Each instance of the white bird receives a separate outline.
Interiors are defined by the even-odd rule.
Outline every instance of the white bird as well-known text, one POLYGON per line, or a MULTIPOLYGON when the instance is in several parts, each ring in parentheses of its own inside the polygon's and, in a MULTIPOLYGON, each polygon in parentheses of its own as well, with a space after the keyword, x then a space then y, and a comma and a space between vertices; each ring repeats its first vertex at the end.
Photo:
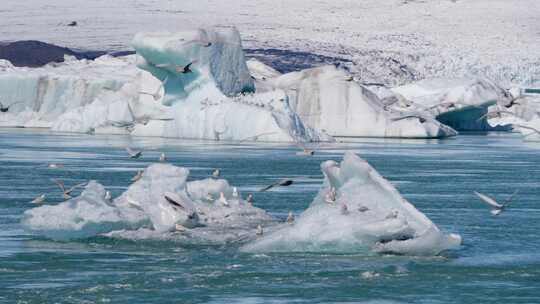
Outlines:
POLYGON ((55 163, 49 163, 47 167, 51 169, 55 169, 63 167, 63 164, 55 163))
POLYGON ((142 156, 142 151, 138 150, 137 151, 133 150, 130 147, 126 147, 126 151, 129 155, 129 158, 136 159, 142 156))
POLYGON ((66 199, 70 199, 72 198, 71 193, 77 188, 84 186, 87 183, 85 182, 75 185, 72 187, 68 189, 66 189, 63 181, 61 180, 53 179, 54 182, 58 185, 61 190, 63 194, 63 198, 66 199))
POLYGON ((215 169, 212 173, 212 177, 214 178, 218 178, 220 175, 220 171, 219 169, 215 169))
POLYGON ((478 196, 482 201, 486 203, 492 207, 492 209, 490 213, 495 216, 500 214, 509 204, 513 198, 518 192, 518 190, 516 190, 505 202, 501 204, 496 201, 492 198, 488 196, 478 192, 474 191, 474 194, 478 196))
POLYGON ((141 179, 143 175, 143 171, 142 170, 138 170, 136 175, 131 178, 131 181, 134 182, 135 182, 141 179))
POLYGON ((335 187, 331 187, 329 191, 325 194, 325 202, 331 204, 335 202, 336 200, 336 191, 335 187))
POLYGON ((232 195, 234 198, 238 198, 239 196, 238 192, 237 187, 233 187, 233 190, 232 195))
POLYGON ((165 153, 162 152, 159 158, 160 163, 161 162, 165 162, 166 161, 166 157, 165 153))
POLYGON ((175 231, 180 232, 187 230, 187 228, 182 225, 177 223, 176 225, 175 223, 175 231))
POLYGON ((262 227, 260 224, 257 226, 256 235, 261 236, 262 236, 264 232, 262 227))
POLYGON ((111 193, 109 192, 111 191, 106 191, 104 199, 107 201, 111 201, 112 197, 111 193))
POLYGON ((223 192, 220 192, 219 202, 223 204, 225 206, 229 206, 229 204, 226 198, 225 197, 223 192))
POLYGON ((286 220, 286 222, 290 224, 294 223, 295 219, 294 215, 291 210, 290 212, 289 210, 288 216, 286 220))
POLYGON ((249 193, 246 199, 246 200, 249 204, 253 204, 254 201, 253 194, 249 193))
POLYGON ((32 199, 31 203, 36 204, 40 204, 44 202, 46 198, 46 195, 44 194, 42 194, 40 195, 33 200, 32 199))

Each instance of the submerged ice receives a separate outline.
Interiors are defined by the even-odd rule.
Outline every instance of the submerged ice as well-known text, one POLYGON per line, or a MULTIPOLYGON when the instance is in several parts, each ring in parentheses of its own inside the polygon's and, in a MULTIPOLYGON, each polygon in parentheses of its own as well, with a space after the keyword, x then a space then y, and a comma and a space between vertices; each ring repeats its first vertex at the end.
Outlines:
POLYGON ((130 185, 126 191, 116 198, 108 200, 103 186, 92 180, 81 195, 54 206, 42 206, 26 211, 22 221, 23 226, 34 233, 41 234, 54 239, 86 238, 99 235, 110 237, 136 239, 162 239, 201 244, 241 244, 241 250, 248 252, 311 251, 354 252, 371 250, 375 252, 417 255, 435 255, 445 250, 458 248, 462 239, 457 235, 444 233, 422 213, 400 196, 396 189, 366 162, 352 153, 346 153, 342 162, 327 161, 320 165, 326 180, 309 208, 293 222, 283 223, 245 200, 241 194, 225 180, 209 178, 187 182, 190 170, 168 164, 152 164, 145 170, 140 180, 130 185), (258 231, 259 225, 263 232, 258 231))

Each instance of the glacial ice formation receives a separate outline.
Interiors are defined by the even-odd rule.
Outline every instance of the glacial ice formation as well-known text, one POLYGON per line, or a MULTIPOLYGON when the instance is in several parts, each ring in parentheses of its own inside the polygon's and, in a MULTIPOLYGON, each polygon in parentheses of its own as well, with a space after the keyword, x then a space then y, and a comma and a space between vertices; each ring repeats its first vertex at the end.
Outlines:
POLYGON ((415 255, 436 255, 442 251, 459 247, 461 240, 459 235, 443 233, 422 213, 400 196, 396 189, 367 163, 351 152, 347 152, 340 165, 333 161, 322 162, 321 167, 325 177, 325 181, 313 202, 293 223, 281 223, 261 209, 250 205, 226 180, 209 178, 201 180, 187 181, 190 170, 168 164, 152 164, 144 171, 142 178, 131 185, 123 194, 112 200, 107 200, 104 187, 96 182, 90 182, 79 196, 57 205, 36 207, 25 212, 22 221, 23 226, 34 233, 55 239, 67 239, 86 238, 99 235, 118 238, 141 239, 162 239, 201 244, 221 244, 230 243, 242 245, 241 250, 248 252, 305 251, 360 252, 371 250, 376 252, 415 255), (328 201, 328 193, 333 186, 336 194, 335 201, 328 201), (263 227, 263 234, 258 236, 256 232, 259 225, 263 227))
POLYGON ((404 119, 397 119, 410 114, 408 111, 390 111, 375 94, 356 82, 344 71, 331 66, 324 66, 285 74, 277 77, 258 80, 255 86, 285 90, 290 97, 291 107, 306 124, 314 129, 324 131, 333 136, 340 137, 393 137, 416 138, 435 138, 453 136, 457 134, 453 129, 443 125, 428 115, 422 115, 425 117, 411 117, 404 119))
POLYGON ((444 234, 423 214, 401 196, 396 189, 365 161, 351 152, 347 152, 341 164, 331 161, 322 162, 321 168, 325 176, 324 185, 308 209, 301 214, 293 224, 283 224, 262 237, 243 246, 242 250, 250 252, 309 251, 354 252, 362 248, 372 248, 375 252, 414 255, 435 255, 445 250, 457 248, 461 243, 461 236, 454 234, 444 234), (336 197, 334 202, 328 195, 335 188, 336 197))
POLYGON ((402 101, 394 103, 394 108, 407 108, 411 110, 428 112, 437 118, 437 120, 457 130, 493 130, 494 128, 487 123, 485 119, 478 119, 487 113, 487 108, 492 105, 499 103, 506 104, 510 99, 509 93, 493 82, 485 78, 475 78, 471 79, 465 78, 459 79, 437 78, 423 80, 391 89, 396 95, 394 99, 402 101))

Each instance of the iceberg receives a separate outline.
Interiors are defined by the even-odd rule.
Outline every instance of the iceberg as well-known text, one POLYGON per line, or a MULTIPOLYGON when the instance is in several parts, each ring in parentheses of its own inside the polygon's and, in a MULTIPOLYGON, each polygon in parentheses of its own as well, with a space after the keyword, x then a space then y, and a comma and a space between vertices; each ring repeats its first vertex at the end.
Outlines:
POLYGON ((394 100, 400 100, 401 102, 392 103, 395 108, 405 108, 416 111, 426 112, 436 117, 436 119, 442 123, 460 131, 501 130, 501 128, 495 128, 488 124, 486 120, 480 118, 487 113, 487 108, 498 103, 504 104, 509 102, 510 96, 508 92, 492 81, 485 78, 474 78, 470 79, 466 78, 455 79, 441 78, 436 78, 432 79, 427 79, 390 89, 395 95, 394 100))
POLYGON ((443 251, 458 248, 461 243, 461 236, 454 234, 445 234, 423 214, 401 196, 396 189, 366 162, 351 152, 347 152, 341 164, 327 160, 320 165, 326 180, 311 205, 292 223, 283 223, 243 199, 241 194, 225 180, 208 178, 200 180, 188 181, 189 169, 166 164, 152 164, 144 172, 141 179, 130 185, 127 190, 115 199, 108 199, 104 187, 93 180, 79 196, 57 205, 37 207, 24 212, 22 226, 34 233, 58 240, 84 238, 99 236, 134 239, 159 239, 198 244, 221 244, 240 245, 240 250, 247 252, 290 252, 297 251, 336 252, 368 252, 416 255, 436 255, 443 251), (335 191, 335 199, 328 199, 328 191, 335 191), (262 235, 256 231, 259 226, 263 227, 262 235))
POLYGON ((417 117, 411 116, 405 119, 400 119, 404 116, 410 114, 406 111, 389 111, 378 97, 365 87, 356 82, 353 78, 344 71, 332 66, 324 66, 285 74, 280 76, 258 80, 256 86, 285 90, 290 97, 290 105, 306 125, 316 130, 323 131, 335 137, 389 137, 412 138, 439 138, 457 135, 455 130, 440 123, 428 115, 417 117))
POLYGON ((354 252, 371 249, 376 252, 412 255, 435 255, 443 251, 458 248, 461 243, 461 237, 456 234, 445 234, 423 214, 401 196, 396 189, 365 161, 351 152, 346 152, 342 162, 327 161, 320 164, 325 177, 324 185, 308 209, 303 212, 292 225, 287 223, 280 226, 256 240, 244 245, 241 249, 248 252, 318 251, 339 252, 354 252), (329 199, 328 194, 335 191, 335 199, 329 199))

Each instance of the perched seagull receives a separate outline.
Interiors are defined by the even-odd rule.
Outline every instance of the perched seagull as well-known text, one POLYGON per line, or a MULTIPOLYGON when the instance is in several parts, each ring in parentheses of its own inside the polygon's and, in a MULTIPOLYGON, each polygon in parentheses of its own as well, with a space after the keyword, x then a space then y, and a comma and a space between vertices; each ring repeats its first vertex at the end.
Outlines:
POLYGON ((291 210, 290 212, 289 210, 288 216, 286 220, 286 222, 290 224, 294 223, 295 219, 294 215, 291 210))
POLYGON ((111 191, 106 191, 104 199, 107 201, 111 201, 112 197, 111 193, 109 192, 111 191))
POLYGON ((234 198, 238 198, 239 196, 238 192, 237 187, 233 187, 233 190, 232 195, 234 198))
POLYGON ((160 163, 161 162, 165 162, 166 161, 166 157, 165 153, 162 152, 159 158, 160 163))
POLYGON ((257 226, 256 235, 261 236, 262 236, 264 232, 263 233, 263 229, 261 225, 260 224, 257 226))
POLYGON ((132 150, 130 147, 126 147, 126 150, 129 155, 129 158, 136 159, 142 156, 142 151, 139 150, 139 151, 132 150))
POLYGON ((219 169, 215 169, 212 173, 212 177, 214 178, 218 178, 220 175, 220 171, 219 169))
POLYGON ((63 181, 61 180, 53 179, 54 182, 58 185, 61 190, 63 194, 63 198, 66 199, 70 199, 72 198, 71 194, 75 189, 83 186, 88 183, 85 182, 78 184, 68 189, 66 189, 63 181))
POLYGON ((219 202, 223 204, 225 206, 229 206, 229 204, 226 198, 225 197, 223 192, 220 192, 219 202))
POLYGON ((143 170, 138 170, 136 175, 131 178, 131 181, 134 182, 135 182, 141 179, 143 175, 143 170))
POLYGON ((293 180, 287 179, 283 179, 279 181, 265 187, 259 190, 259 192, 264 192, 274 187, 279 186, 288 186, 292 184, 293 184, 293 180))
POLYGON ((478 196, 482 201, 486 203, 492 207, 492 209, 490 213, 495 216, 499 215, 506 207, 511 201, 513 198, 518 192, 518 190, 517 190, 502 204, 500 204, 492 198, 488 196, 478 192, 474 191, 474 194, 478 196))
POLYGON ((46 195, 44 194, 42 194, 40 195, 33 200, 32 199, 31 203, 36 204, 40 204, 44 202, 46 198, 46 195))
POLYGON ((253 194, 249 193, 246 199, 246 200, 249 204, 253 204, 254 202, 253 194))
POLYGON ((325 202, 330 204, 335 203, 336 199, 336 191, 335 187, 331 187, 329 191, 325 194, 325 202))
POLYGON ((16 102, 11 104, 7 106, 4 106, 0 101, 0 112, 4 113, 9 111, 9 108, 14 105, 18 103, 19 103, 21 102, 16 102))

